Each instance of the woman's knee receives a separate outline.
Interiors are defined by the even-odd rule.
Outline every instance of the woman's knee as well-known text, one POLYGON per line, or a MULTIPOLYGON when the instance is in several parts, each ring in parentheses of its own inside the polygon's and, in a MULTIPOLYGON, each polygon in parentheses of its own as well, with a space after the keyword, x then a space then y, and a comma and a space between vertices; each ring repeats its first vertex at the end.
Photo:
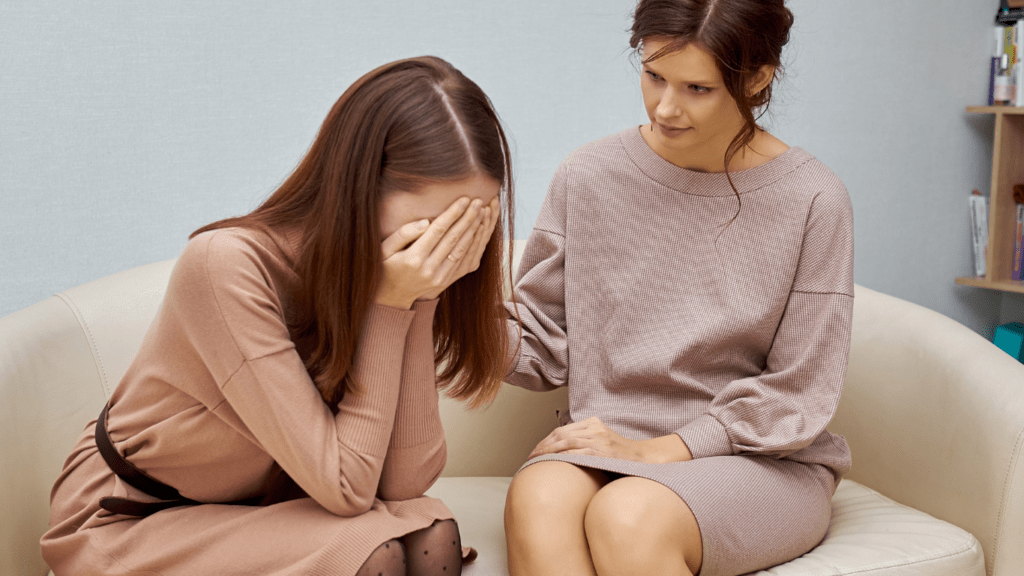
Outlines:
POLYGON ((596 564, 600 564, 603 557, 625 563, 642 564, 653 557, 671 563, 668 559, 674 556, 694 573, 699 569, 702 559, 700 532, 692 512, 677 494, 659 483, 641 478, 629 477, 620 479, 605 486, 592 498, 585 514, 584 523, 586 535, 596 564))
POLYGON ((356 574, 356 576, 405 576, 407 572, 406 565, 406 554, 403 544, 398 540, 393 539, 382 544, 372 552, 356 574))
POLYGON ((458 526, 454 520, 437 520, 429 527, 406 535, 402 538, 405 547, 409 576, 422 576, 433 575, 458 576, 461 572, 461 539, 458 526))
POLYGON ((597 492, 606 480, 601 472, 581 468, 564 462, 551 461, 533 464, 519 472, 513 479, 506 496, 505 517, 506 525, 511 521, 529 521, 533 520, 547 522, 549 518, 575 514, 581 520, 589 501, 597 492))

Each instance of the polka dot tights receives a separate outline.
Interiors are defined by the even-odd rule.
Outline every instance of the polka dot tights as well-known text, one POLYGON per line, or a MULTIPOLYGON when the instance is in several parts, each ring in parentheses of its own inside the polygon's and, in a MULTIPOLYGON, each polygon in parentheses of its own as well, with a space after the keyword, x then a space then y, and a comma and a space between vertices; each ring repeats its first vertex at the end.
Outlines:
POLYGON ((439 520, 429 527, 386 542, 371 553, 355 576, 459 576, 461 572, 461 542, 457 524, 452 520, 439 520))

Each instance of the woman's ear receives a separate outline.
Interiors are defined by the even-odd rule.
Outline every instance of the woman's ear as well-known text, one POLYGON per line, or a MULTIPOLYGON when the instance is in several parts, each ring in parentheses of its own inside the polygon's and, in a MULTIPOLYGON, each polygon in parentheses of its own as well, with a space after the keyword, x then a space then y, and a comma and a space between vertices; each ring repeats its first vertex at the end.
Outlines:
POLYGON ((767 88, 774 79, 776 68, 770 65, 763 65, 751 79, 748 85, 748 95, 752 97, 767 88))

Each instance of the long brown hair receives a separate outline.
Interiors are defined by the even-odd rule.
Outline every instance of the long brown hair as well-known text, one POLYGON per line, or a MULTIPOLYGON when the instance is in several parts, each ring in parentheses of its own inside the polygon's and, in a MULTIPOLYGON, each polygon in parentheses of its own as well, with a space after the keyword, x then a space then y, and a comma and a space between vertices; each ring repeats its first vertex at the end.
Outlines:
POLYGON ((351 377, 355 350, 382 273, 379 206, 383 197, 394 190, 415 191, 425 183, 455 181, 482 174, 502 183, 502 210, 478 269, 458 280, 441 294, 433 325, 435 359, 442 367, 438 386, 448 387, 448 395, 478 406, 492 400, 502 382, 508 340, 501 297, 505 274, 510 274, 514 203, 510 148, 491 101, 477 85, 443 59, 427 56, 391 62, 362 76, 345 91, 330 110, 308 152, 285 182, 252 213, 206 225, 192 234, 228 227, 263 229, 298 228, 302 232, 295 270, 302 280, 298 313, 288 326, 298 337, 314 339, 315 345, 304 363, 322 397, 333 408, 346 391, 359 393, 361 387, 351 377))
POLYGON ((651 61, 692 44, 699 46, 714 56, 726 88, 735 101, 744 119, 744 125, 728 147, 725 156, 726 176, 739 200, 739 193, 732 180, 728 167, 735 155, 752 141, 759 127, 757 122, 768 109, 772 98, 772 87, 782 70, 781 55, 783 46, 788 42, 794 14, 784 5, 784 0, 640 0, 635 10, 630 40, 630 47, 639 51, 645 38, 667 39, 669 43, 653 54, 644 54, 644 62, 651 61), (748 94, 748 87, 764 65, 775 67, 775 75, 765 88, 755 94, 748 94))

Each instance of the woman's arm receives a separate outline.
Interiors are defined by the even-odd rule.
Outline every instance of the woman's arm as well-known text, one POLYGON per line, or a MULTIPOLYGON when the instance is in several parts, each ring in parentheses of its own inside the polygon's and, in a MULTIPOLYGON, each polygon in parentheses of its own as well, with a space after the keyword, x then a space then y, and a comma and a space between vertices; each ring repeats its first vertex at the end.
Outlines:
POLYGON ((205 364, 224 399, 210 408, 213 412, 268 453, 303 490, 324 507, 337 515, 350 516, 365 512, 372 504, 389 440, 396 407, 406 336, 415 312, 375 305, 370 309, 355 355, 353 374, 363 393, 345 395, 335 416, 321 398, 293 344, 285 322, 281 297, 273 286, 270 258, 251 237, 239 232, 217 231, 196 237, 181 256, 168 289, 168 300, 190 346, 205 364))
POLYGON ((446 462, 446 445, 438 407, 439 395, 437 389, 432 326, 438 300, 416 302, 413 308, 415 315, 407 337, 395 420, 378 488, 378 496, 384 500, 406 500, 421 496, 439 477, 446 462))
POLYGON ((507 382, 530 390, 543 391, 566 385, 568 369, 568 344, 566 330, 564 267, 565 247, 565 206, 567 190, 567 166, 562 164, 553 178, 536 224, 530 236, 519 266, 515 286, 516 303, 506 302, 510 346, 507 382))
MULTIPOLYGON (((446 446, 443 428, 440 420, 433 335, 433 321, 441 289, 429 292, 412 306, 415 316, 407 338, 396 417, 378 489, 378 496, 385 500, 405 500, 422 496, 441 474, 446 462, 446 446)), ((483 208, 479 226, 464 257, 458 258, 460 265, 452 273, 452 278, 459 278, 477 269, 498 220, 500 205, 496 197, 488 206, 483 208)))

